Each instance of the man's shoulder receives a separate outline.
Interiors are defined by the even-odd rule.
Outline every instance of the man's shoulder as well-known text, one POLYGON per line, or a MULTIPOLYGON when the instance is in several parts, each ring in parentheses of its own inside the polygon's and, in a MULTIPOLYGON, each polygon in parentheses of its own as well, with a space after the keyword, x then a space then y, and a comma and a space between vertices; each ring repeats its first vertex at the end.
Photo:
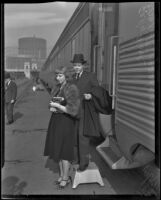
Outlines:
POLYGON ((91 72, 87 71, 83 71, 83 75, 90 76, 91 74, 91 72))
POLYGON ((17 83, 16 85, 15 81, 11 80, 10 85, 14 87, 17 87, 17 83))
POLYGON ((91 77, 96 77, 96 74, 94 72, 84 71, 84 73, 83 71, 84 75, 90 78, 91 77))
POLYGON ((15 85, 16 85, 16 83, 13 79, 11 82, 15 85))

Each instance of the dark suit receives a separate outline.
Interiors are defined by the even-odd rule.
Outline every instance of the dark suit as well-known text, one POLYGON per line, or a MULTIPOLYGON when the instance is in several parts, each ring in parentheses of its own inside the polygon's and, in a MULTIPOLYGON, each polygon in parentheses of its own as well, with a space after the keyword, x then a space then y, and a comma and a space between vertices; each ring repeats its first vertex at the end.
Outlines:
MULTIPOLYGON (((93 73, 84 71, 79 79, 74 78, 74 82, 77 86, 79 90, 80 94, 81 104, 80 115, 80 119, 77 125, 77 143, 78 155, 78 159, 80 166, 83 166, 88 165, 89 161, 89 140, 90 136, 98 136, 99 133, 95 131, 96 135, 90 135, 90 133, 93 133, 91 129, 91 126, 86 126, 86 129, 85 126, 84 117, 86 112, 88 112, 88 110, 86 110, 86 103, 92 100, 85 100, 84 98, 84 94, 86 94, 91 93, 92 89, 92 87, 97 86, 98 86, 98 82, 96 77, 93 73), (88 131, 88 135, 87 133, 88 131)), ((91 118, 88 120, 92 120, 91 118)), ((87 123, 90 124, 92 123, 87 123)))
POLYGON ((15 82, 11 80, 9 84, 8 83, 6 84, 5 93, 5 105, 6 111, 8 122, 12 122, 13 120, 13 110, 14 104, 16 100, 17 94, 17 86, 15 82), (14 103, 11 103, 11 100, 14 100, 14 103))

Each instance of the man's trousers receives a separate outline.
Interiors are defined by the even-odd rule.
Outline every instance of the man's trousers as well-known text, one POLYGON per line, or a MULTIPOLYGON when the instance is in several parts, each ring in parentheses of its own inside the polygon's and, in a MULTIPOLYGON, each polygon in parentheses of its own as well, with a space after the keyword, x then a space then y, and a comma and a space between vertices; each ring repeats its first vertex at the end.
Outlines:
POLYGON ((12 122, 13 120, 13 112, 14 104, 12 103, 5 103, 5 106, 7 118, 8 122, 12 122))

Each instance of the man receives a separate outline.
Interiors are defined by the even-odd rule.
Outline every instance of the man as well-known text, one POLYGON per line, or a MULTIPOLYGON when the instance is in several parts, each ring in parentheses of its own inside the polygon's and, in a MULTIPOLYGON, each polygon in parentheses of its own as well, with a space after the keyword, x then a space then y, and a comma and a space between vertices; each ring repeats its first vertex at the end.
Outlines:
MULTIPOLYGON (((74 77, 74 82, 77 86, 79 90, 80 94, 81 102, 80 114, 80 118, 78 123, 77 136, 78 154, 79 166, 78 171, 83 171, 88 167, 89 161, 89 140, 91 136, 98 137, 100 136, 98 131, 96 130, 95 129, 95 124, 99 123, 98 122, 93 120, 94 118, 91 117, 94 110, 94 108, 90 109, 87 109, 92 107, 91 101, 92 99, 91 90, 94 86, 98 86, 98 82, 96 77, 93 73, 85 71, 84 69, 84 65, 86 62, 84 59, 83 54, 75 54, 73 59, 71 62, 73 63, 73 67, 75 72, 74 77), (89 108, 89 104, 90 102, 90 106, 89 108), (85 118, 86 115, 86 120, 85 118)), ((96 116, 95 120, 97 118, 97 120, 99 119, 96 116)))
POLYGON ((5 104, 7 119, 8 120, 7 125, 12 124, 13 122, 13 110, 17 95, 17 86, 15 82, 11 80, 11 78, 10 74, 6 72, 5 75, 5 104))

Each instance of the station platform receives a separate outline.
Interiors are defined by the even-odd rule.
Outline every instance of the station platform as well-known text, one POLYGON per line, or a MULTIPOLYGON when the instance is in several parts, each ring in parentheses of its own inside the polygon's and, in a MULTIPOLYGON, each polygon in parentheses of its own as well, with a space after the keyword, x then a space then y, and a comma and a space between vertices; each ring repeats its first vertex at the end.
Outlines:
MULTIPOLYGON (((105 195, 128 194, 137 194, 137 190, 142 179, 138 175, 136 179, 136 173, 129 170, 123 171, 112 171, 100 157, 96 150, 96 141, 92 142, 90 147, 91 155, 91 160, 98 166, 104 185, 104 187, 97 183, 91 183, 81 184, 74 189, 70 183, 64 190, 58 190, 56 185, 53 184, 58 178, 58 165, 43 155, 48 124, 51 114, 48 108, 48 104, 50 100, 50 97, 46 90, 33 92, 31 85, 27 90, 15 108, 14 113, 15 122, 9 126, 5 124, 5 163, 2 169, 2 195, 15 195, 19 194, 26 195, 105 195)), ((73 178, 75 172, 73 171, 73 178)))

